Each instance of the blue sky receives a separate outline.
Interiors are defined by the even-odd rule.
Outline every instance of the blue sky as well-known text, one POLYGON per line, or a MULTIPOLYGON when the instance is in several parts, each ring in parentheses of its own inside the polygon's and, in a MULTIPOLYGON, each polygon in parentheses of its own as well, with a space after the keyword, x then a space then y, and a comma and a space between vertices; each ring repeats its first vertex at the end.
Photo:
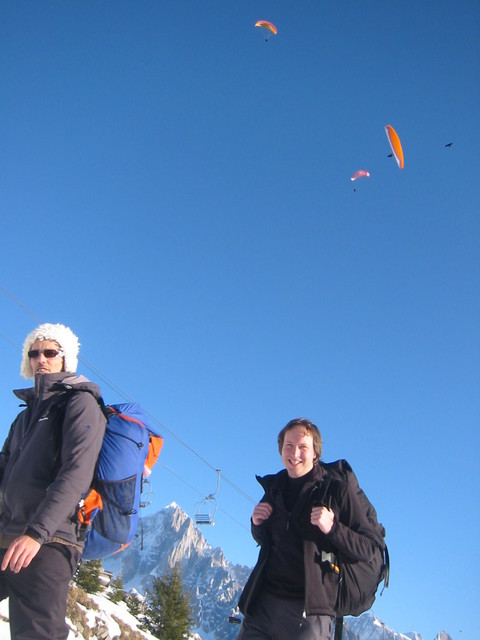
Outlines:
POLYGON ((198 502, 216 488, 216 467, 222 470, 215 527, 202 529, 210 544, 223 547, 228 560, 253 565, 258 552, 249 532, 249 517, 261 493, 254 476, 281 469, 275 436, 291 417, 308 416, 324 435, 324 460, 348 458, 386 528, 392 566, 391 585, 372 610, 396 631, 417 631, 429 640, 442 628, 461 640, 476 638, 480 516, 478 508, 480 270, 479 266, 478 117, 480 102, 480 5, 476 2, 264 2, 260 1, 30 2, 19 0, 0 7, 0 134, 2 250, 0 254, 0 397, 1 437, 5 437, 18 408, 11 389, 26 384, 19 376, 20 350, 26 334, 40 321, 64 322, 78 334, 82 343, 80 371, 100 384, 107 402, 137 399, 162 426, 166 444, 154 477, 152 511, 174 501, 193 516, 198 502), (406 154, 403 172, 388 155, 384 125, 395 126, 406 154), (279 33, 267 42, 253 25, 259 18, 275 22, 279 33), (372 175, 352 185, 349 177, 359 168, 372 175))

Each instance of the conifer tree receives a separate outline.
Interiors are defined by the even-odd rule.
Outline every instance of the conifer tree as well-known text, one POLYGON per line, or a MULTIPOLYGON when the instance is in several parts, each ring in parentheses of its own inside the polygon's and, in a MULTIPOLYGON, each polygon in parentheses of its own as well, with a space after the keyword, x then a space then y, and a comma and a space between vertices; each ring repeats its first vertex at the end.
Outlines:
POLYGON ((117 603, 123 600, 125 596, 124 585, 122 574, 121 574, 111 579, 110 586, 111 592, 109 597, 112 602, 117 603))
POLYGON ((153 584, 151 592, 146 593, 149 606, 148 617, 148 628, 153 635, 161 640, 183 640, 189 636, 191 628, 194 622, 193 615, 193 610, 190 600, 190 594, 183 589, 180 567, 176 564, 170 573, 166 572, 161 579, 156 578, 153 584))
POLYGON ((126 594, 125 599, 128 611, 136 618, 140 618, 140 615, 144 613, 145 607, 145 603, 141 601, 137 593, 133 592, 129 592, 131 593, 126 594))
POLYGON ((100 579, 100 573, 102 569, 102 560, 93 560, 91 561, 82 561, 79 565, 76 573, 74 579, 78 587, 82 588, 88 593, 95 594, 102 590, 102 585, 100 579))

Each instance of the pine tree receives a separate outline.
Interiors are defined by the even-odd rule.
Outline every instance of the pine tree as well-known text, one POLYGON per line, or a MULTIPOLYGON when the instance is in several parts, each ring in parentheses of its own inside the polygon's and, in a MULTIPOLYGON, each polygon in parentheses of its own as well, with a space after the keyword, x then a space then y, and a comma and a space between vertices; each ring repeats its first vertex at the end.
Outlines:
POLYGON ((93 594, 97 593, 102 590, 102 585, 100 579, 100 573, 102 569, 102 560, 94 560, 90 561, 82 561, 79 565, 76 573, 74 579, 78 587, 82 588, 87 592, 93 594))
POLYGON ((139 618, 140 614, 144 614, 145 605, 138 596, 135 592, 131 592, 125 595, 125 600, 128 610, 134 617, 139 618))
POLYGON ((124 585, 122 574, 119 575, 112 579, 110 583, 110 587, 111 591, 109 598, 112 602, 117 603, 123 600, 125 596, 124 585))
POLYGON ((175 565, 170 574, 166 572, 161 579, 156 578, 153 584, 151 593, 146 594, 149 606, 148 617, 148 628, 155 637, 161 640, 183 640, 189 636, 191 627, 194 623, 193 614, 189 593, 184 591, 182 583, 180 566, 175 565))

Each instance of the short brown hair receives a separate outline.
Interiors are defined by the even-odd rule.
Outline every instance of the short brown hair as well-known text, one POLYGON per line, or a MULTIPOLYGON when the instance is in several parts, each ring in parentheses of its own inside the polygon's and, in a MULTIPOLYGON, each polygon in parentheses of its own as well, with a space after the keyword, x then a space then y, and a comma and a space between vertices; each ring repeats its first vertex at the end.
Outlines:
POLYGON ((288 422, 278 435, 278 444, 280 455, 282 454, 283 445, 286 433, 291 429, 297 426, 304 427, 305 431, 313 437, 313 446, 315 454, 315 462, 320 459, 322 451, 322 437, 318 427, 309 420, 305 418, 296 418, 288 422))

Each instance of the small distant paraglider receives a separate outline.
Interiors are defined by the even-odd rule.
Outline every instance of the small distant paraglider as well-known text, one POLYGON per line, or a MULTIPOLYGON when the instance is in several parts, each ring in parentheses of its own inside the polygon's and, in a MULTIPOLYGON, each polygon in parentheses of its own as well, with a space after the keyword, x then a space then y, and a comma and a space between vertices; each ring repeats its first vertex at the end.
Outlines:
POLYGON ((395 157, 397 164, 400 169, 404 169, 404 157, 402 148, 401 143, 399 137, 394 128, 390 125, 386 125, 385 130, 392 152, 393 157, 395 157))
MULTIPOLYGON (((363 170, 357 170, 350 178, 352 182, 356 181, 360 178, 369 178, 371 174, 367 171, 362 169, 363 170)), ((356 192, 356 188, 354 188, 354 192, 356 192)))
POLYGON ((270 39, 271 35, 277 35, 277 30, 276 26, 272 23, 268 21, 262 20, 260 20, 255 23, 255 27, 258 28, 262 28, 266 30, 267 32, 265 38, 266 43, 270 39))
POLYGON ((358 170, 350 177, 351 181, 354 181, 360 178, 365 177, 369 178, 370 177, 370 173, 368 171, 364 170, 358 170))

